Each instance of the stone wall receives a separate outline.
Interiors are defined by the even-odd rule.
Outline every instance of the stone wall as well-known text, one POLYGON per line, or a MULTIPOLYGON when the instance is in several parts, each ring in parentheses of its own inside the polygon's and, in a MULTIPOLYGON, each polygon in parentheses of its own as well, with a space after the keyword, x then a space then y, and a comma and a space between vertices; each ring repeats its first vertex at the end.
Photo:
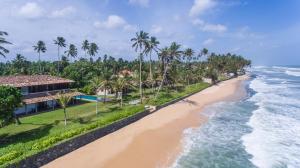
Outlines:
POLYGON ((172 104, 173 104, 186 98, 199 92, 196 92, 174 100, 157 107, 153 112, 145 111, 139 113, 111 124, 105 127, 97 129, 82 135, 80 135, 72 139, 66 141, 50 148, 37 154, 36 154, 25 159, 16 164, 11 165, 8 167, 17 168, 17 167, 24 168, 37 168, 42 166, 60 157, 77 149, 98 139, 106 135, 116 131, 124 127, 141 119, 146 116, 159 110, 160 109, 172 104))

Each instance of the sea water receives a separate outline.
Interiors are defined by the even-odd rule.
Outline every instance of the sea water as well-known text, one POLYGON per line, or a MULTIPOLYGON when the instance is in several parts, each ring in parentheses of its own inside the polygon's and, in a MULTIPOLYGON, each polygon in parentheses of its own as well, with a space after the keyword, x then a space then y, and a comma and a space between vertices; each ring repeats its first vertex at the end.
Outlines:
POLYGON ((207 123, 198 128, 189 129, 185 130, 183 142, 184 150, 178 157, 172 167, 177 168, 250 168, 254 167, 265 168, 300 168, 300 67, 285 67, 275 66, 273 67, 255 67, 250 69, 251 79, 244 84, 247 89, 248 96, 242 100, 231 102, 221 102, 208 107, 205 109, 203 114, 209 118, 207 123))

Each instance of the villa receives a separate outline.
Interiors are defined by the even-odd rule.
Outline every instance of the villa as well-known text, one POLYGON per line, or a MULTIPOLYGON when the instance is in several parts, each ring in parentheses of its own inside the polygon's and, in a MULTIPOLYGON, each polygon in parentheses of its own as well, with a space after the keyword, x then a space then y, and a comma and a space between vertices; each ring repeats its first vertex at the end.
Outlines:
MULTIPOLYGON (((32 75, 30 76, 24 75, 20 76, 8 76, 0 77, 0 85, 10 86, 15 87, 20 89, 22 96, 22 100, 23 106, 17 109, 15 112, 16 115, 24 115, 52 109, 59 106, 56 100, 58 99, 57 93, 68 94, 73 97, 78 96, 83 94, 79 92, 74 92, 70 90, 70 86, 74 81, 58 77, 46 75, 32 75)), ((71 103, 75 103, 78 101, 75 99, 71 103)))

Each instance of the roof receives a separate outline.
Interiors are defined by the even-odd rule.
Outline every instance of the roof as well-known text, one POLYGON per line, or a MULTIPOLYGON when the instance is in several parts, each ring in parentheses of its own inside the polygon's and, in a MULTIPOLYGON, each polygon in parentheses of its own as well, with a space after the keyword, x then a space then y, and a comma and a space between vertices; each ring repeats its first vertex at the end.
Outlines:
MULTIPOLYGON (((53 100, 57 100, 59 97, 58 93, 60 92, 58 91, 54 91, 50 92, 45 93, 47 92, 40 93, 34 94, 33 94, 26 96, 25 95, 22 101, 25 104, 32 104, 42 102, 53 100)), ((62 93, 67 95, 70 96, 74 97, 76 96, 85 95, 79 92, 67 91, 69 92, 62 93)))
POLYGON ((0 77, 0 85, 6 85, 16 87, 34 86, 41 85, 53 84, 66 83, 71 83, 75 81, 73 81, 68 79, 64 79, 64 78, 47 75, 17 75, 15 76, 4 76, 0 77))

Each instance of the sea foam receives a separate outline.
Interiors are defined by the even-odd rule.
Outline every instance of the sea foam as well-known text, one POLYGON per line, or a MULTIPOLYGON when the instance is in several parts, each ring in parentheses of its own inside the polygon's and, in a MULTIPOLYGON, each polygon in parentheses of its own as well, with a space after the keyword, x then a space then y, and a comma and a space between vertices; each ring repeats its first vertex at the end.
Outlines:
POLYGON ((251 82, 250 87, 252 89, 256 92, 249 100, 255 103, 258 107, 254 112, 247 124, 252 128, 252 132, 245 135, 241 138, 246 151, 252 155, 252 161, 255 166, 262 168, 285 167, 295 168, 300 166, 300 120, 299 106, 300 102, 299 98, 292 95, 287 96, 286 93, 295 94, 295 91, 281 83, 268 83, 266 79, 258 77, 251 82))

